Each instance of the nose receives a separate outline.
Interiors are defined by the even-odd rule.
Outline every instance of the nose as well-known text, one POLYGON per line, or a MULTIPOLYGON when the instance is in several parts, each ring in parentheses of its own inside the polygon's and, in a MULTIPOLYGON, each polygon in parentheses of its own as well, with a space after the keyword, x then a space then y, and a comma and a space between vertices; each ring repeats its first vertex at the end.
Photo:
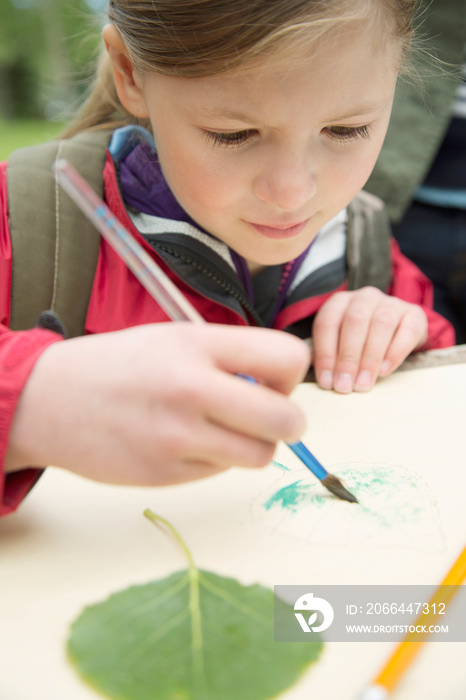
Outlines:
POLYGON ((255 179, 254 184, 254 193, 257 198, 267 204, 271 204, 284 211, 297 211, 304 205, 316 194, 317 182, 314 170, 305 157, 299 156, 294 158, 286 155, 282 158, 272 158, 262 169, 255 179))

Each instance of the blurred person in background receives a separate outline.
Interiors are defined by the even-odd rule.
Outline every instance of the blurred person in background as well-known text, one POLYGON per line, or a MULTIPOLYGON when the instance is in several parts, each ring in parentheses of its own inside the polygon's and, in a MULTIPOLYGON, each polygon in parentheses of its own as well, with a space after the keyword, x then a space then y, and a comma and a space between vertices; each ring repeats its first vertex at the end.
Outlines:
POLYGON ((405 81, 398 84, 390 125, 380 157, 365 188, 383 199, 388 209, 393 226, 393 232, 402 250, 431 280, 434 286, 434 308, 454 325, 457 343, 466 343, 466 0, 427 0, 421 4, 418 20, 421 34, 426 37, 427 54, 420 69, 421 85, 405 81))

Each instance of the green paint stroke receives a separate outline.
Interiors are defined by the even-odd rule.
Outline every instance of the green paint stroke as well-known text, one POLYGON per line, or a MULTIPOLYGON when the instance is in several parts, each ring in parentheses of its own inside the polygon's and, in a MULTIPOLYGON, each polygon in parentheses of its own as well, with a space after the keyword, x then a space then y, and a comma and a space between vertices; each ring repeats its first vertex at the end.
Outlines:
POLYGON ((300 480, 281 488, 270 497, 263 505, 266 510, 270 510, 272 507, 277 506, 285 510, 296 513, 301 505, 312 505, 316 507, 323 507, 328 500, 328 498, 325 494, 313 493, 314 487, 308 484, 303 484, 301 479, 300 480))
POLYGON ((425 517, 427 511, 432 505, 426 485, 420 477, 404 468, 385 464, 373 465, 358 464, 353 466, 344 466, 332 471, 358 499, 360 505, 356 506, 336 499, 322 489, 319 483, 303 483, 303 479, 298 480, 279 489, 263 504, 264 509, 280 508, 291 513, 296 513, 304 507, 320 508, 336 504, 343 507, 357 510, 359 514, 369 515, 382 526, 389 526, 394 520, 407 522, 425 517))
POLYGON ((309 485, 301 485, 301 479, 280 489, 274 494, 262 505, 269 511, 273 506, 278 505, 285 509, 297 512, 298 506, 301 502, 307 498, 309 489, 309 485))
POLYGON ((354 470, 348 468, 341 470, 341 478, 346 479, 349 489, 354 492, 360 503, 361 512, 369 515, 382 527, 391 527, 394 522, 401 524, 413 523, 424 519, 432 509, 433 505, 432 498, 427 485, 420 476, 403 468, 389 465, 377 465, 373 467, 368 466, 364 469, 354 470))
POLYGON ((289 472, 290 470, 290 468, 275 460, 271 460, 271 465, 280 469, 283 471, 285 471, 289 472))

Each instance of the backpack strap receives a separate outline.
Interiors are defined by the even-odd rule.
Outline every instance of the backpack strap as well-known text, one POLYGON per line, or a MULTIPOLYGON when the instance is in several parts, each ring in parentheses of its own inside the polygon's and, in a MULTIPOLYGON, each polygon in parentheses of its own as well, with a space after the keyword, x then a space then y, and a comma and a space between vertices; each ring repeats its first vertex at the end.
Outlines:
POLYGON ((12 247, 12 275, 10 327, 16 331, 34 327, 41 313, 46 310, 54 311, 62 319, 69 337, 82 336, 98 257, 100 237, 93 226, 56 182, 53 169, 56 158, 65 158, 77 169, 99 196, 103 196, 103 170, 107 148, 113 132, 107 130, 81 133, 72 138, 20 149, 12 154, 8 162, 7 171, 9 224, 12 247))
POLYGON ((348 290, 354 290, 366 286, 373 286, 384 292, 388 290, 391 279, 391 258, 390 247, 391 227, 387 212, 383 203, 379 198, 363 190, 352 201, 348 207, 347 250, 348 280, 348 290))

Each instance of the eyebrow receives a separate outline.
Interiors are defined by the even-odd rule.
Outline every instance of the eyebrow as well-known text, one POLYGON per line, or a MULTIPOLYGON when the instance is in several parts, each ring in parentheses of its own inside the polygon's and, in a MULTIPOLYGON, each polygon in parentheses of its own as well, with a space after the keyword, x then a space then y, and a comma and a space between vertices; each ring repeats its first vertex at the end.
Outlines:
MULTIPOLYGON (((349 113, 324 120, 329 123, 336 123, 359 116, 361 116, 375 112, 385 107, 391 101, 390 97, 377 102, 365 103, 356 106, 356 108, 349 113)), ((249 115, 234 111, 228 110, 225 111, 220 108, 213 107, 205 109, 205 114, 209 117, 226 119, 234 121, 239 121, 254 126, 262 124, 262 121, 254 118, 249 115)))
POLYGON ((256 125, 260 123, 260 121, 253 118, 249 115, 234 111, 225 111, 220 108, 211 108, 205 110, 206 116, 215 118, 218 117, 234 121, 239 121, 250 124, 256 125))
POLYGON ((337 116, 326 121, 333 122, 344 121, 344 120, 372 113, 382 109, 386 106, 391 102, 391 97, 382 100, 378 102, 368 103, 362 104, 357 106, 354 110, 349 113, 342 115, 337 116))

